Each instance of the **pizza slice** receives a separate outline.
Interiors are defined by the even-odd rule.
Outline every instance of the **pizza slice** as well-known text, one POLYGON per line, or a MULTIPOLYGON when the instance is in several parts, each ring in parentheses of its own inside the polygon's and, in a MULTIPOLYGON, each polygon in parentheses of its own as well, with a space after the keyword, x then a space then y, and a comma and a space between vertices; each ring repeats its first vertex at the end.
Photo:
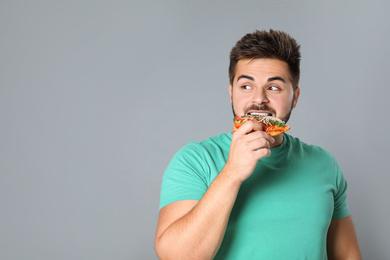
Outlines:
POLYGON ((233 122, 234 120, 234 125, 233 129, 234 131, 241 127, 245 122, 250 121, 255 121, 261 124, 262 124, 264 131, 271 135, 271 136, 275 136, 283 133, 289 130, 290 126, 286 125, 285 122, 275 117, 269 116, 263 116, 250 115, 246 116, 238 116, 234 117, 233 122))

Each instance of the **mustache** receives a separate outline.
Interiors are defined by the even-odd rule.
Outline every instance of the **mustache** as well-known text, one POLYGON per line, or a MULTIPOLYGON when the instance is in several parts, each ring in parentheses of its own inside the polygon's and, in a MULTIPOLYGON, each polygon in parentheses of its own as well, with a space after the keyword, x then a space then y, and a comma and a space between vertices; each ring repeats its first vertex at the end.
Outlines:
POLYGON ((260 105, 252 104, 252 105, 246 108, 245 111, 245 116, 249 111, 254 110, 260 110, 267 111, 275 115, 276 113, 277 112, 273 109, 264 104, 260 105))

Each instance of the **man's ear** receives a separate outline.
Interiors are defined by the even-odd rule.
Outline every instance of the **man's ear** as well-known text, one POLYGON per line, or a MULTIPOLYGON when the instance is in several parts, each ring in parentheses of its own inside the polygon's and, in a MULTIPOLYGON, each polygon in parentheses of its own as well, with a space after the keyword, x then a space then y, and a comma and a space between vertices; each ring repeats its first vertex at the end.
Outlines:
POLYGON ((292 107, 295 108, 297 104, 300 93, 300 89, 297 85, 297 87, 294 92, 293 105, 292 107))
POLYGON ((233 85, 229 84, 229 89, 230 101, 232 104, 232 86, 233 85))

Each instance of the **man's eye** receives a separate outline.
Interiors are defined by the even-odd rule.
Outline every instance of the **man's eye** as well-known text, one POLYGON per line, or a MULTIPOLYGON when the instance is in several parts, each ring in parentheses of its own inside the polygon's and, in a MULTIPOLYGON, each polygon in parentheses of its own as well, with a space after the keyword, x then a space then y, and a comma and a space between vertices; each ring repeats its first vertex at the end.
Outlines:
POLYGON ((279 89, 279 87, 271 85, 270 87, 269 85, 269 90, 274 91, 280 90, 279 89))
POLYGON ((244 85, 240 87, 245 90, 250 90, 251 88, 252 87, 248 85, 244 85))

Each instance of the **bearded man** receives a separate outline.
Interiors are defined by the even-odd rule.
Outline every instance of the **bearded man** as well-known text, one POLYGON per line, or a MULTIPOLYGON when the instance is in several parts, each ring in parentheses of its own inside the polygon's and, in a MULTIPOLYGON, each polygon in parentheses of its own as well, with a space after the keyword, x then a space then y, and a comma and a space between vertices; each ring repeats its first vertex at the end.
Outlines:
MULTIPOLYGON (((317 146, 307 144, 286 133, 271 137, 259 122, 248 121, 233 133, 224 133, 199 143, 191 142, 177 152, 164 173, 161 191, 160 210, 155 242, 156 253, 162 259, 225 259, 361 259, 357 237, 346 199, 347 183, 337 161, 330 153, 317 146)), ((230 54, 229 76, 230 80, 229 91, 234 116, 255 115, 259 117, 272 116, 287 122, 291 114, 292 109, 296 107, 300 93, 299 83, 300 71, 300 47, 295 40, 285 32, 271 30, 269 31, 257 31, 246 35, 236 43, 230 54)))

